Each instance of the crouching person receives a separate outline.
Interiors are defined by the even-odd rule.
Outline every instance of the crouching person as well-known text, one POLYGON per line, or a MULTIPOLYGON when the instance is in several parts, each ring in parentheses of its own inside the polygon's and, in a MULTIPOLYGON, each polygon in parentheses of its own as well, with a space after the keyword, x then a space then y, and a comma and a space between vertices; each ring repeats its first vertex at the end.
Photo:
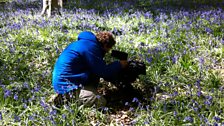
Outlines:
POLYGON ((53 72, 52 83, 54 90, 56 94, 48 102, 53 103, 57 106, 60 106, 69 102, 78 102, 78 103, 88 107, 93 106, 101 107, 106 105, 106 99, 101 95, 97 92, 97 88, 100 78, 104 78, 106 80, 111 80, 115 79, 119 72, 128 65, 126 60, 111 62, 113 63, 107 64, 103 59, 106 53, 108 53, 115 44, 116 42, 113 37, 113 35, 109 32, 98 32, 96 35, 88 31, 83 31, 78 36, 78 40, 68 45, 62 52, 58 58, 55 64, 53 72))

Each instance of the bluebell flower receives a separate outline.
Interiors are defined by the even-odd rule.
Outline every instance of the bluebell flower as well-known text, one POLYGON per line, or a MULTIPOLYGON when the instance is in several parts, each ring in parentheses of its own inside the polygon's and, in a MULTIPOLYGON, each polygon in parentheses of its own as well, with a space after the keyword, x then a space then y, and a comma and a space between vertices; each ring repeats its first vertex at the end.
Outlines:
POLYGON ((151 108, 150 107, 149 105, 146 105, 146 109, 147 111, 151 108))
POLYGON ((200 113, 199 113, 197 114, 200 120, 201 122, 203 117, 200 113))
POLYGON ((96 95, 96 98, 99 99, 102 97, 100 95, 96 95))
POLYGON ((110 109, 108 107, 104 107, 103 109, 104 111, 108 111, 110 109))
POLYGON ((222 114, 223 112, 223 110, 221 108, 218 112, 218 114, 222 114))
POLYGON ((144 125, 149 125, 151 123, 148 121, 144 121, 144 125))
POLYGON ((211 28, 205 28, 205 31, 208 33, 212 33, 213 32, 211 28))
POLYGON ((188 116, 184 118, 184 122, 186 122, 187 121, 192 123, 193 122, 193 118, 189 116, 188 116))
POLYGON ((207 100, 203 103, 206 105, 210 106, 212 103, 208 100, 207 100))
POLYGON ((145 18, 151 18, 152 16, 153 15, 149 12, 146 12, 144 15, 145 18))
POLYGON ((49 117, 52 124, 55 125, 56 125, 56 123, 53 117, 51 116, 49 117))
POLYGON ((224 45, 224 39, 221 40, 222 45, 224 45))
POLYGON ((66 105, 65 104, 65 109, 69 111, 70 113, 74 113, 74 111, 73 108, 72 110, 70 106, 66 105))
POLYGON ((166 112, 167 110, 167 106, 165 102, 163 105, 163 111, 166 112))
POLYGON ((66 114, 62 114, 62 119, 65 120, 66 118, 66 114))
POLYGON ((0 110, 0 120, 3 120, 2 112, 0 110))
POLYGON ((48 106, 45 102, 44 100, 40 100, 40 104, 43 108, 47 108, 48 106))
POLYGON ((148 47, 147 53, 150 54, 151 52, 151 51, 148 47))
POLYGON ((201 91, 197 91, 197 95, 199 98, 202 94, 202 92, 201 91))
POLYGON ((133 102, 138 102, 139 101, 138 98, 134 97, 132 101, 133 102))
POLYGON ((202 65, 203 65, 205 61, 204 62, 204 57, 200 57, 199 59, 199 63, 202 65))
POLYGON ((34 120, 34 116, 31 115, 27 118, 32 121, 34 120))
POLYGON ((10 47, 10 53, 15 53, 15 48, 14 47, 10 47))
POLYGON ((193 109, 196 113, 198 111, 198 107, 193 107, 193 109))
POLYGON ((212 87, 211 92, 214 93, 214 88, 213 89, 212 87))
POLYGON ((190 51, 196 51, 197 48, 196 47, 192 47, 191 46, 190 51))
POLYGON ((138 120, 133 120, 129 123, 134 126, 135 124, 136 126, 137 121, 138 120))
POLYGON ((140 46, 145 46, 145 43, 144 42, 140 42, 140 46))
POLYGON ((146 58, 147 62, 150 63, 152 62, 153 58, 151 56, 150 58, 146 58))
POLYGON ((133 111, 134 109, 135 108, 131 107, 130 106, 129 111, 133 111))
POLYGON ((10 90, 6 90, 4 94, 4 98, 11 96, 12 92, 10 90))
POLYGON ((31 95, 33 96, 29 98, 28 101, 31 102, 35 99, 35 95, 31 95))
MULTIPOLYGON (((154 101, 156 99, 152 97, 151 96, 150 101, 154 101)), ((155 94, 155 93, 154 92, 154 94, 155 94)), ((146 100, 147 100, 147 99, 146 98, 146 100)))
POLYGON ((20 122, 20 117, 16 115, 14 115, 14 121, 16 122, 20 122))
POLYGON ((174 110, 173 114, 176 118, 177 115, 177 112, 175 111, 174 110))
POLYGON ((206 124, 208 121, 208 120, 205 116, 204 121, 206 124))
POLYGON ((160 21, 160 17, 157 16, 154 21, 157 23, 160 21))
POLYGON ((42 89, 38 86, 34 88, 34 92, 39 92, 40 89, 42 89))
POLYGON ((210 101, 212 101, 213 97, 209 95, 205 97, 207 98, 206 99, 210 101))
POLYGON ((73 118, 72 122, 72 126, 75 126, 76 124, 76 122, 73 118))
POLYGON ((200 83, 201 81, 202 80, 198 79, 195 84, 200 91, 201 88, 200 83))
POLYGON ((18 100, 18 94, 14 94, 14 100, 18 100))
POLYGON ((213 126, 219 126, 219 124, 215 122, 214 121, 213 126))
POLYGON ((28 88, 29 88, 29 86, 27 82, 24 82, 23 85, 23 87, 28 88))
POLYGON ((178 57, 177 55, 176 55, 172 57, 172 63, 175 64, 177 63, 178 57))
POLYGON ((141 108, 142 111, 144 107, 141 102, 138 102, 138 107, 141 108))
POLYGON ((171 95, 175 96, 179 95, 178 94, 177 90, 176 92, 175 90, 173 94, 171 95))
POLYGON ((55 114, 56 116, 57 112, 56 110, 52 110, 52 112, 51 110, 49 114, 54 116, 55 114))
POLYGON ((213 119, 217 122, 219 122, 221 120, 220 117, 216 116, 214 116, 213 119))
POLYGON ((128 106, 129 104, 129 102, 125 102, 125 106, 128 106))

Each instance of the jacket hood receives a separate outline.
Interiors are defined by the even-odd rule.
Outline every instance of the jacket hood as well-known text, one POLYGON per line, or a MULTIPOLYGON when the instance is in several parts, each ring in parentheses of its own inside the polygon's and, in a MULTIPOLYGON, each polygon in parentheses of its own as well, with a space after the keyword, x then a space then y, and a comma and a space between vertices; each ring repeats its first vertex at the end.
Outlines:
POLYGON ((83 31, 85 32, 81 32, 78 36, 78 40, 85 39, 83 40, 88 40, 97 42, 97 38, 96 37, 93 33, 88 31, 83 31))
MULTIPOLYGON (((78 37, 78 40, 89 40, 89 41, 97 42, 98 40, 97 39, 96 36, 92 32, 89 32, 89 31, 84 31, 80 33, 78 37)), ((102 55, 103 55, 103 57, 105 56, 106 52, 102 49, 102 55)), ((99 44, 99 43, 98 44, 99 44)), ((101 47, 102 48, 102 47, 101 47)))

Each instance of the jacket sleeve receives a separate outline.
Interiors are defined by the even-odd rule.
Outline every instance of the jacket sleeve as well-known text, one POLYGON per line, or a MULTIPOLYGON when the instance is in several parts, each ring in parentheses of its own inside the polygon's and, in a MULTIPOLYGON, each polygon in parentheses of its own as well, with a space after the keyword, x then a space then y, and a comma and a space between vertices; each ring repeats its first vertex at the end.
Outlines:
POLYGON ((120 62, 118 61, 113 62, 109 64, 106 64, 106 63, 103 59, 101 48, 92 48, 92 49, 85 52, 86 61, 92 73, 96 74, 98 76, 110 81, 110 80, 114 80, 118 75, 118 74, 121 70, 122 68, 120 62))

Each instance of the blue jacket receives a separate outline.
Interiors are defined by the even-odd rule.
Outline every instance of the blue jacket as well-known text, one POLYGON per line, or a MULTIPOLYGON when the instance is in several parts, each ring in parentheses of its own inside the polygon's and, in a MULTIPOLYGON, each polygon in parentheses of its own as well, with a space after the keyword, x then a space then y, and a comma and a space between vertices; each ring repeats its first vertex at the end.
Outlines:
POLYGON ((104 52, 101 45, 97 40, 96 36, 91 32, 86 31, 80 33, 77 41, 73 42, 66 47, 60 55, 55 64, 53 72, 52 84, 54 89, 56 93, 63 94, 68 92, 74 89, 76 89, 81 85, 85 86, 88 83, 92 83, 90 82, 92 76, 96 76, 101 77, 108 80, 113 80, 121 69, 121 64, 117 61, 107 65, 103 59, 105 53, 104 52))

